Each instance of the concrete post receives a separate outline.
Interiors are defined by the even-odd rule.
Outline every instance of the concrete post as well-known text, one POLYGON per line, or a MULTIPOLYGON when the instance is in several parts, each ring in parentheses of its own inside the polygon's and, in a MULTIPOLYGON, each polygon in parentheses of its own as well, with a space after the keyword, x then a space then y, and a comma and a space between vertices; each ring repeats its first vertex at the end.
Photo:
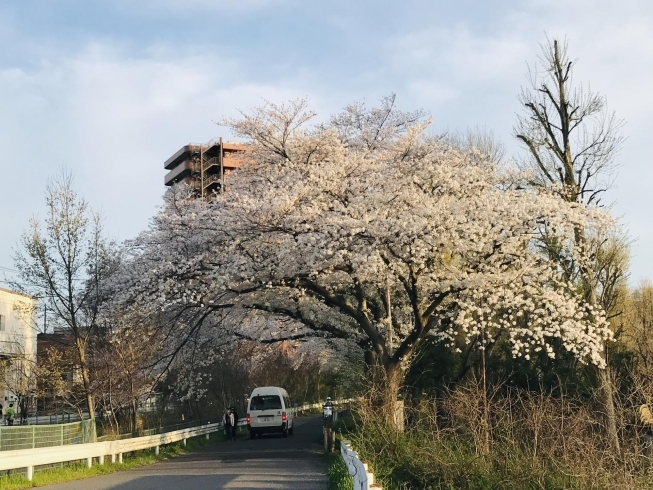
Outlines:
POLYGON ((102 455, 98 457, 98 464, 100 465, 104 465, 104 455, 102 455))
POLYGON ((86 464, 87 468, 91 468, 92 466, 92 458, 88 457, 90 458, 86 458, 86 464))
POLYGON ((208 440, 209 440, 210 436, 209 438, 210 434, 208 432, 205 436, 205 439, 208 440))
POLYGON ((115 464, 116 462, 116 454, 111 454, 110 456, 110 460, 111 464, 115 464))
POLYGON ((33 477, 33 466, 28 466, 26 469, 26 478, 28 481, 32 481, 33 477))
POLYGON ((161 447, 157 446, 155 448, 155 455, 157 455, 158 456, 160 452, 160 448, 161 447))
POLYGON ((183 446, 185 447, 187 444, 187 440, 185 437, 183 440, 183 446))
POLYGON ((121 464, 123 463, 123 455, 122 453, 118 453, 118 463, 121 464))
POLYGON ((374 476, 372 472, 366 471, 368 486, 372 485, 374 482, 374 476))

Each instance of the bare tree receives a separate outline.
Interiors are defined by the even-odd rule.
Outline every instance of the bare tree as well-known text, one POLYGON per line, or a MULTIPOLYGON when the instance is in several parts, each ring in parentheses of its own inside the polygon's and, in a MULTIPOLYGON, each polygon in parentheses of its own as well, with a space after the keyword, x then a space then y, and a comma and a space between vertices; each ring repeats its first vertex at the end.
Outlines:
POLYGON ((558 188, 568 202, 596 203, 611 185, 616 166, 614 158, 623 140, 621 133, 622 121, 617 119, 614 113, 608 110, 605 97, 580 84, 573 84, 573 68, 576 64, 570 60, 566 41, 562 45, 555 39, 542 45, 541 66, 536 65, 529 69, 528 75, 531 87, 523 89, 519 99, 524 108, 524 114, 518 117, 518 122, 514 130, 515 136, 527 147, 529 158, 524 162, 526 167, 533 170, 533 184, 558 188))
MULTIPOLYGON (((615 156, 623 140, 621 129, 624 123, 608 110, 605 97, 580 84, 573 84, 573 69, 576 64, 569 59, 567 43, 548 40, 541 48, 540 64, 528 69, 530 88, 523 89, 519 99, 524 109, 514 129, 514 135, 527 148, 527 158, 520 163, 522 168, 530 171, 530 186, 545 187, 557 193, 565 200, 572 203, 599 204, 604 193, 610 188, 616 167, 615 156)), ((584 250, 590 260, 585 264, 561 259, 561 265, 569 279, 575 278, 582 284, 586 298, 591 304, 599 304, 608 312, 612 308, 626 273, 627 260, 624 261, 625 239, 615 241, 615 237, 588 237, 584 230, 578 229, 575 235, 576 246, 584 250)), ((613 450, 619 452, 612 382, 609 363, 606 368, 599 370, 602 402, 605 410, 608 436, 613 450)), ((548 243, 548 253, 557 253, 548 243)))
POLYGON ((95 417, 94 402, 90 371, 89 352, 90 341, 97 328, 96 322, 100 292, 100 283, 110 274, 115 260, 115 250, 113 244, 104 237, 102 220, 74 190, 72 174, 62 171, 60 175, 49 181, 45 191, 47 214, 43 222, 34 217, 21 239, 22 248, 14 253, 15 268, 19 271, 19 281, 14 285, 19 291, 27 293, 46 303, 56 322, 68 332, 76 357, 75 364, 79 366, 89 415, 91 419, 95 417))
POLYGON ((142 342, 143 335, 152 338, 156 335, 154 326, 156 319, 142 318, 136 315, 123 315, 117 312, 112 312, 112 326, 107 332, 97 348, 104 353, 103 362, 106 366, 107 377, 104 381, 105 386, 109 382, 110 389, 102 390, 106 393, 111 393, 112 405, 112 414, 117 411, 126 412, 129 416, 129 431, 136 431, 138 427, 138 411, 142 403, 153 393, 154 387, 161 373, 156 368, 159 350, 156 342, 142 342))

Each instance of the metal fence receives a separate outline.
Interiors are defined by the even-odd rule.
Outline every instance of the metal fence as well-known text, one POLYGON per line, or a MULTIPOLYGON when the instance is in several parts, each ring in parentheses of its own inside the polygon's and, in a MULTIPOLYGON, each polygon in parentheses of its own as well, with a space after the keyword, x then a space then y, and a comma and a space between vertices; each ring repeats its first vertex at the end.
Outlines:
MULTIPOLYGON (((221 424, 220 417, 216 417, 209 420, 200 420, 190 421, 144 430, 137 432, 118 434, 108 434, 97 437, 97 442, 121 440, 145 436, 150 436, 185 429, 197 427, 205 425, 209 425, 216 422, 221 424)), ((240 418, 237 423, 237 426, 242 427, 246 426, 247 422, 245 418, 240 418)))
POLYGON ((6 426, 0 427, 0 451, 5 451, 37 448, 97 442, 95 420, 85 420, 83 421, 65 424, 49 425, 15 426, 6 426))
MULTIPOLYGON (((116 440, 122 440, 137 437, 148 436, 195 427, 203 425, 210 424, 210 420, 197 420, 193 421, 189 421, 176 424, 147 429, 131 433, 115 434, 107 434, 97 438, 97 442, 100 442, 116 440)), ((213 420, 214 423, 220 420, 220 417, 215 417, 213 420)))

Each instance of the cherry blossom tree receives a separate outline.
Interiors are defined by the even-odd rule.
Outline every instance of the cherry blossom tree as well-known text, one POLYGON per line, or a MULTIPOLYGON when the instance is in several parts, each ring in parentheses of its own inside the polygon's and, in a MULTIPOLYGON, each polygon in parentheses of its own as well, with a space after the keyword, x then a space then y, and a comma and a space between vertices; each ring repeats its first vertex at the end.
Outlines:
POLYGON ((134 257, 119 279, 124 286, 116 301, 145 305, 181 319, 184 337, 204 325, 215 325, 232 335, 267 342, 319 336, 361 346, 368 364, 384 373, 386 401, 395 401, 413 352, 428 336, 437 335, 445 341, 460 337, 475 341, 481 334, 483 346, 505 331, 518 356, 542 349, 553 355, 555 341, 584 361, 603 366, 602 343, 610 335, 602 311, 584 302, 560 275, 559 267, 537 248, 535 239, 545 224, 571 256, 582 254, 573 239, 574 228, 609 227, 609 219, 596 209, 566 201, 546 190, 523 190, 510 183, 520 180, 473 148, 463 150, 444 139, 425 135, 430 122, 421 112, 407 113, 396 109, 394 95, 383 100, 380 109, 353 104, 324 124, 310 124, 314 116, 304 99, 281 105, 269 103, 225 124, 249 144, 250 163, 233 173, 225 193, 213 197, 209 203, 189 198, 190 189, 178 185, 166 195, 163 210, 153 219, 151 227, 133 243, 134 257))

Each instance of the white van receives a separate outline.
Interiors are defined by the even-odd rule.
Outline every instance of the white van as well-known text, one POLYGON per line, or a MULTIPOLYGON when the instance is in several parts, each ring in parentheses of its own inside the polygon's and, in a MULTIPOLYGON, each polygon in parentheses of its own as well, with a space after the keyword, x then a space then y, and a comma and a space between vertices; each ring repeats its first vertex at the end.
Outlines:
POLYGON ((288 434, 292 435, 294 430, 294 421, 292 403, 285 389, 277 387, 261 387, 254 389, 249 399, 247 414, 247 422, 250 438, 266 433, 281 432, 285 438, 288 434))

